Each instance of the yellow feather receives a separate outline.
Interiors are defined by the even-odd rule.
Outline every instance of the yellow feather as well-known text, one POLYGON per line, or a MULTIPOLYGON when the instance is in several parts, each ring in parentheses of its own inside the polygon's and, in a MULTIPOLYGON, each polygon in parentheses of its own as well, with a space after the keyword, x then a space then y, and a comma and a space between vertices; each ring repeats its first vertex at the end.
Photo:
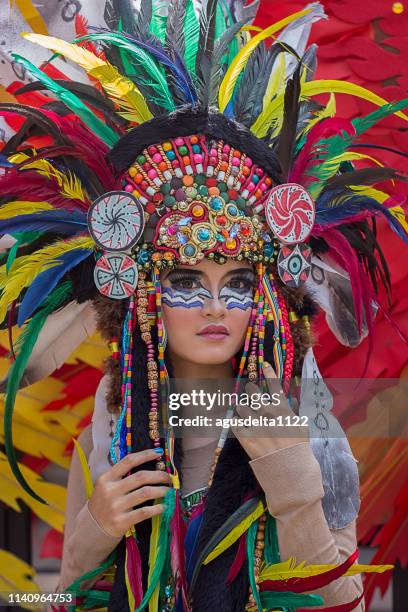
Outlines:
POLYGON ((82 470, 85 486, 85 492, 88 500, 91 496, 94 488, 91 473, 86 456, 83 450, 81 445, 77 439, 73 438, 72 439, 78 454, 82 470))
MULTIPOLYGON (((159 534, 161 519, 161 515, 156 515, 152 517, 152 527, 150 540, 149 559, 149 564, 148 585, 150 585, 151 579, 154 569, 157 554, 158 546, 159 534)), ((160 589, 160 583, 158 583, 156 588, 152 595, 151 599, 149 601, 149 612, 155 612, 159 609, 158 602, 159 595, 160 589)))
POLYGON ((249 41, 234 58, 229 67, 220 86, 218 99, 220 112, 223 112, 228 104, 232 96, 236 82, 243 69, 244 69, 249 58, 252 53, 261 42, 297 19, 311 12, 313 8, 308 8, 301 11, 297 12, 275 23, 263 30, 249 41))
POLYGON ((52 205, 47 202, 16 201, 12 201, 0 206, 0 219, 7 219, 18 215, 27 214, 31 214, 47 210, 53 209, 52 205))
POLYGON ((264 513, 265 509, 263 503, 259 502, 255 510, 239 524, 231 530, 229 534, 213 549, 205 559, 203 563, 206 565, 217 557, 232 545, 240 538, 242 534, 246 532, 254 521, 255 521, 264 513))
POLYGON ((92 249, 95 245, 94 241, 88 237, 80 237, 65 241, 61 241, 45 247, 30 255, 17 258, 13 263, 8 275, 4 264, 0 269, 0 289, 3 290, 0 299, 0 321, 3 321, 6 315, 8 306, 18 297, 23 289, 32 283, 38 274, 54 266, 59 265, 58 258, 63 254, 73 250, 81 248, 86 249, 92 249))
POLYGON ((349 186, 350 189, 355 192, 365 196, 370 197, 376 200, 381 203, 382 203, 390 197, 387 193, 381 191, 373 187, 367 186, 349 186))
POLYGON ((18 464, 26 480, 38 493, 42 497, 48 502, 48 506, 31 497, 30 494, 23 490, 21 486, 16 480, 12 472, 5 454, 0 451, 0 502, 3 502, 12 508, 17 511, 21 511, 20 505, 18 500, 21 500, 31 508, 39 518, 43 520, 61 533, 63 531, 66 499, 66 490, 63 486, 46 481, 33 470, 21 464, 18 464))
MULTIPOLYGON (((356 84, 338 80, 317 80, 303 83, 301 87, 301 95, 302 99, 324 93, 341 93, 355 96, 359 98, 364 99, 378 106, 382 106, 389 103, 387 101, 369 90, 356 84)), ((251 131, 260 138, 265 136, 278 111, 283 107, 284 99, 284 94, 279 94, 270 104, 266 109, 262 111, 256 121, 251 127, 251 131)), ((408 116, 399 111, 394 114, 408 122, 408 116)))
MULTIPOLYGON (((318 575, 338 567, 338 565, 332 564, 315 564, 308 565, 303 561, 296 565, 296 559, 292 557, 284 562, 262 567, 259 576, 259 582, 267 580, 286 580, 292 578, 305 578, 318 575)), ((367 565, 353 564, 343 575, 350 576, 361 573, 381 573, 393 569, 394 565, 367 565)))
POLYGON ((29 33, 22 35, 27 39, 44 47, 60 54, 77 64, 87 72, 87 74, 97 79, 105 90, 107 94, 113 98, 126 113, 127 118, 138 123, 142 123, 152 118, 153 116, 148 107, 145 98, 134 83, 120 74, 116 68, 86 49, 58 38, 29 33))
MULTIPOLYGON (((41 590, 38 584, 33 580, 37 572, 34 568, 11 553, 5 550, 0 549, 0 566, 2 569, 0 577, 0 596, 4 603, 3 605, 7 605, 8 598, 8 594, 15 593, 36 593, 40 594, 41 590)), ((32 605, 25 603, 21 603, 18 605, 27 610, 39 610, 38 605, 32 605)))
MULTIPOLYGON (((66 174, 61 172, 47 160, 43 159, 40 159, 24 164, 23 169, 34 169, 40 174, 50 178, 55 178, 61 190, 61 195, 70 199, 77 199, 83 202, 87 202, 87 197, 84 191, 81 183, 77 177, 70 172, 66 174)), ((18 153, 7 158, 13 163, 21 163, 29 159, 28 155, 22 153, 18 153)), ((33 153, 35 154, 35 149, 33 153)))
POLYGON ((396 206, 388 209, 389 211, 397 220, 404 229, 407 234, 408 234, 408 225, 404 210, 403 210, 401 206, 396 206))

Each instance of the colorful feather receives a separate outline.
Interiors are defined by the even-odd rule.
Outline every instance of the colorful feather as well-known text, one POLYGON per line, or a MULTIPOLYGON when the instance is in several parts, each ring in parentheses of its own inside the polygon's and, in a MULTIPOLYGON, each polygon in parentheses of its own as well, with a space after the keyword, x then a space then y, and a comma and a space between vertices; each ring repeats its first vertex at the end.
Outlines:
POLYGON ((119 105, 122 110, 121 115, 127 119, 138 123, 142 123, 149 120, 153 116, 148 107, 146 101, 140 91, 133 82, 121 75, 115 67, 103 60, 88 50, 54 37, 37 35, 37 34, 28 33, 23 36, 28 40, 60 54, 77 64, 82 68, 92 77, 97 79, 110 97, 119 105))
POLYGON ((87 127, 99 137, 104 142, 112 147, 119 139, 119 135, 114 132, 110 127, 106 125, 74 94, 54 81, 39 69, 27 59, 15 53, 11 53, 13 59, 23 65, 26 70, 34 77, 47 86, 49 90, 53 92, 69 109, 81 119, 87 127))
POLYGON ((125 572, 125 577, 128 594, 129 609, 132 610, 139 606, 143 597, 142 574, 142 563, 139 548, 136 541, 135 532, 134 528, 129 530, 126 536, 125 572))
POLYGON ((239 524, 232 528, 230 532, 218 543, 206 557, 203 563, 205 565, 211 562, 236 542, 265 511, 263 503, 259 501, 254 511, 244 518, 239 524))
POLYGON ((51 210, 53 209, 52 205, 47 202, 39 202, 25 201, 22 200, 18 201, 12 201, 5 204, 0 205, 0 220, 5 220, 17 216, 22 216, 51 210))
MULTIPOLYGON (((156 515, 152 517, 152 527, 150 539, 149 550, 149 561, 148 586, 149 589, 151 583, 152 577, 156 563, 156 559, 158 551, 158 546, 160 527, 161 519, 161 515, 156 515)), ((158 582, 155 589, 149 602, 149 612, 156 612, 158 609, 159 603, 159 598, 160 586, 158 582)))
POLYGON ((94 486, 93 484, 92 477, 88 462, 84 451, 80 443, 76 438, 71 438, 74 444, 79 458, 85 485, 85 490, 86 498, 89 499, 92 494, 94 486))
POLYGON ((19 468, 13 443, 12 428, 12 421, 14 405, 20 382, 23 376, 25 368, 31 353, 38 338, 40 332, 46 321, 48 316, 62 304, 67 298, 71 290, 71 283, 67 282, 55 289, 47 299, 43 307, 31 320, 18 339, 18 346, 20 349, 11 367, 8 379, 4 412, 4 440, 5 450, 13 473, 17 480, 23 488, 38 501, 46 503, 30 486, 25 479, 19 468))
POLYGON ((249 581, 253 597, 257 606, 258 612, 263 612, 264 607, 261 601, 260 592, 259 592, 255 574, 255 549, 256 539, 258 524, 258 520, 255 520, 249 527, 246 534, 247 553, 248 565, 249 581))
POLYGON ((261 42, 297 19, 311 12, 313 8, 308 8, 291 15, 273 24, 249 40, 249 41, 240 51, 231 63, 220 86, 218 102, 220 111, 224 111, 232 97, 236 83, 249 58, 252 53, 261 42))
POLYGON ((187 612, 189 608, 187 594, 188 589, 187 586, 185 560, 185 553, 184 544, 186 532, 186 525, 181 514, 180 501, 180 489, 176 489, 175 500, 175 508, 170 525, 171 536, 170 543, 170 553, 172 572, 175 583, 174 588, 174 594, 176 601, 180 591, 182 596, 185 611, 187 612))
POLYGON ((31 284, 38 274, 44 270, 58 264, 58 259, 65 253, 78 249, 91 249, 95 246, 92 239, 85 237, 81 237, 58 242, 38 250, 33 254, 17 258, 13 263, 8 275, 5 274, 5 265, 0 270, 0 288, 2 292, 0 299, 0 321, 4 320, 9 305, 18 298, 22 290, 31 284))
MULTIPOLYGON (((261 604, 263 610, 276 610, 276 608, 284 608, 288 612, 300 612, 300 606, 305 606, 310 607, 317 606, 321 606, 324 602, 322 597, 317 595, 306 595, 289 592, 281 592, 277 593, 264 591, 260 594, 261 604)), ((320 608, 318 609, 324 612, 324 609, 320 608)))
POLYGON ((71 251, 62 255, 53 263, 57 264, 50 269, 44 271, 37 276, 28 288, 20 305, 18 314, 17 323, 20 328, 28 318, 40 307, 42 303, 67 272, 91 255, 92 251, 88 249, 76 249, 75 251, 71 251))
POLYGON ((74 213, 61 210, 47 210, 42 212, 38 212, 34 214, 25 214, 11 217, 4 219, 0 222, 0 234, 12 234, 22 232, 34 231, 43 232, 52 232, 64 234, 73 234, 86 231, 87 227, 86 217, 80 213, 74 213))
MULTIPOLYGON (((98 34, 90 34, 88 38, 92 40, 102 40, 122 48, 141 60, 144 68, 150 75, 149 63, 155 67, 154 75, 157 81, 158 71, 161 76, 160 81, 167 91, 169 91, 167 81, 161 73, 155 61, 170 70, 175 80, 176 85, 179 87, 184 96, 185 102, 190 103, 195 103, 197 99, 190 76, 183 65, 180 61, 175 62, 157 41, 144 41, 124 33, 113 33, 101 28, 90 28, 93 30, 97 30, 98 34)), ((166 96, 171 100, 171 95, 166 96)))
MULTIPOLYGON (((378 106, 388 105, 387 101, 369 90, 363 87, 353 83, 337 80, 315 80, 302 83, 301 90, 301 97, 304 99, 324 93, 341 93, 354 96, 368 101, 378 106)), ((251 131, 261 139, 268 133, 269 127, 277 115, 281 111, 284 101, 284 94, 280 94, 272 100, 267 108, 266 107, 251 127, 251 131)), ((408 116, 398 110, 394 114, 408 122, 408 116)))
POLYGON ((237 552, 235 556, 234 560, 229 570, 226 581, 229 585, 236 579, 244 564, 246 559, 246 537, 244 533, 239 540, 237 552))
POLYGON ((157 554, 154 569, 152 573, 150 582, 140 605, 134 612, 141 612, 149 602, 155 591, 157 586, 160 582, 162 573, 166 566, 166 560, 169 552, 170 530, 170 524, 175 508, 175 490, 171 489, 166 495, 163 501, 165 505, 165 509, 162 515, 160 526, 157 550, 157 554))

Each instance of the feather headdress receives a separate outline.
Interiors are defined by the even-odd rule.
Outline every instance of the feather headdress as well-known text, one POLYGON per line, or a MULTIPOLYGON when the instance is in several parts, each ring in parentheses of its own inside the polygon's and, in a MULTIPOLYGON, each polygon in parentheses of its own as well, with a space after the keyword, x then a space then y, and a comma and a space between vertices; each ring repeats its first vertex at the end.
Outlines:
MULTIPOLYGON (((405 126, 408 99, 390 103, 360 86, 335 80, 313 80, 317 48, 305 46, 312 24, 326 17, 320 3, 313 3, 262 30, 249 26, 259 3, 240 0, 179 0, 169 3, 142 0, 136 12, 129 2, 107 1, 105 13, 106 27, 79 27, 79 37, 72 42, 29 32, 24 38, 51 51, 49 65, 57 55, 83 69, 85 83, 49 76, 54 72, 13 54, 35 81, 14 92, 16 98, 29 92, 39 108, 9 103, 0 105, 3 120, 19 127, 0 155, 0 235, 11 235, 15 242, 3 259, 0 275, 0 323, 12 328, 14 324, 25 327, 17 345, 13 367, 6 383, 5 446, 15 476, 30 494, 36 495, 25 481, 15 457, 12 440, 12 412, 18 387, 59 366, 68 353, 95 325, 91 301, 123 299, 130 309, 118 308, 115 316, 123 329, 119 347, 121 382, 118 403, 121 407, 117 436, 122 456, 132 449, 125 413, 129 395, 126 354, 130 353, 136 323, 151 355, 150 324, 157 325, 157 380, 163 391, 166 382, 165 331, 160 322, 160 269, 180 263, 195 264, 205 256, 221 264, 229 258, 246 259, 256 267, 259 278, 251 317, 274 323, 276 371, 287 391, 293 362, 293 341, 281 331, 290 325, 285 302, 275 283, 303 291, 325 310, 330 326, 342 342, 355 347, 373 328, 379 284, 390 290, 389 272, 377 238, 376 219, 384 219, 403 245, 408 242, 408 227, 401 198, 387 194, 385 184, 394 190, 405 177, 395 169, 384 168, 371 151, 357 149, 360 136, 378 122, 394 113, 405 126), (372 113, 349 122, 336 116, 336 93, 360 97, 375 106, 372 113), (136 321, 133 312, 135 299, 147 305, 143 321, 136 321), (325 107, 314 99, 321 94, 331 94, 325 107), (45 356, 43 367, 33 362, 35 355, 45 356), (56 346, 67 340, 66 350, 56 346)), ((319 596, 269 591, 278 578, 271 573, 264 576, 268 590, 256 593, 254 554, 257 526, 265 506, 258 500, 241 525, 229 524, 199 562, 205 568, 236 544, 239 548, 230 580, 241 570, 246 550, 251 586, 258 608, 311 606, 321 602, 319 596)), ((148 590, 143 596, 140 573, 127 583, 131 607, 153 607, 169 566, 177 577, 175 596, 187 601, 178 490, 169 510, 153 528, 158 550, 152 552, 148 590)), ((133 531, 126 540, 126 567, 140 566, 139 553, 133 531)), ((173 458, 174 441, 166 441, 171 471, 177 476, 173 458)), ((333 569, 313 570, 317 577, 333 569)), ((299 578, 291 564, 290 580, 299 578)), ((238 379, 247 366, 243 358, 238 379)))

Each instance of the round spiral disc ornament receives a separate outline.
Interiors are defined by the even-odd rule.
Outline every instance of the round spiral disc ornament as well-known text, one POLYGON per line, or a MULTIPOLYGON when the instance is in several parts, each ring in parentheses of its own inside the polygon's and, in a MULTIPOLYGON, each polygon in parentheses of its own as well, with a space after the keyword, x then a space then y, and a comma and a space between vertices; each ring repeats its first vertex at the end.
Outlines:
POLYGON ((301 186, 295 183, 288 183, 274 187, 271 191, 265 207, 265 212, 267 223, 278 239, 283 242, 289 244, 295 244, 304 241, 310 233, 313 227, 315 219, 315 206, 313 200, 305 189, 301 186))
POLYGON ((137 267, 133 259, 124 253, 107 253, 99 258, 95 265, 94 274, 94 280, 98 289, 104 296, 115 299, 124 299, 133 294, 136 288, 138 279, 138 272, 137 267))
POLYGON ((98 246, 107 251, 126 251, 132 248, 139 240, 143 232, 144 226, 144 210, 142 205, 139 200, 129 193, 124 191, 113 191, 104 194, 95 200, 91 206, 88 213, 88 225, 90 234, 98 246))

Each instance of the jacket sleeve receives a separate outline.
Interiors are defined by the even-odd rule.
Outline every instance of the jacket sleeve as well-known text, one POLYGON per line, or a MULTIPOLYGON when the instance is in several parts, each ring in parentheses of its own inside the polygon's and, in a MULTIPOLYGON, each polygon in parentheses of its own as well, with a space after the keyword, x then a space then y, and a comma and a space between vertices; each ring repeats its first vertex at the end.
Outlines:
MULTIPOLYGON (((309 442, 303 442, 265 455, 250 462, 253 471, 265 494, 269 511, 276 520, 279 546, 282 562, 294 556, 298 562, 304 561, 309 564, 340 564, 357 549, 355 520, 340 530, 330 530, 326 521, 321 502, 324 494, 320 467, 312 452, 309 442)), ((322 588, 312 592, 322 596, 326 607, 349 603, 361 596, 363 589, 360 575, 342 577, 322 588)), ((364 612, 364 604, 362 601, 353 612, 364 612)))
MULTIPOLYGON (((78 455, 75 448, 73 454, 68 479, 66 513, 64 536, 63 552, 59 582, 56 592, 61 592, 82 575, 98 566, 105 560, 120 541, 120 537, 116 538, 106 533, 99 525, 90 513, 85 493, 85 485, 78 455)), ((91 426, 88 426, 80 435, 78 439, 88 459, 92 447, 91 426)), ((91 580, 82 583, 82 588, 89 588, 99 579, 96 577, 91 580)))

